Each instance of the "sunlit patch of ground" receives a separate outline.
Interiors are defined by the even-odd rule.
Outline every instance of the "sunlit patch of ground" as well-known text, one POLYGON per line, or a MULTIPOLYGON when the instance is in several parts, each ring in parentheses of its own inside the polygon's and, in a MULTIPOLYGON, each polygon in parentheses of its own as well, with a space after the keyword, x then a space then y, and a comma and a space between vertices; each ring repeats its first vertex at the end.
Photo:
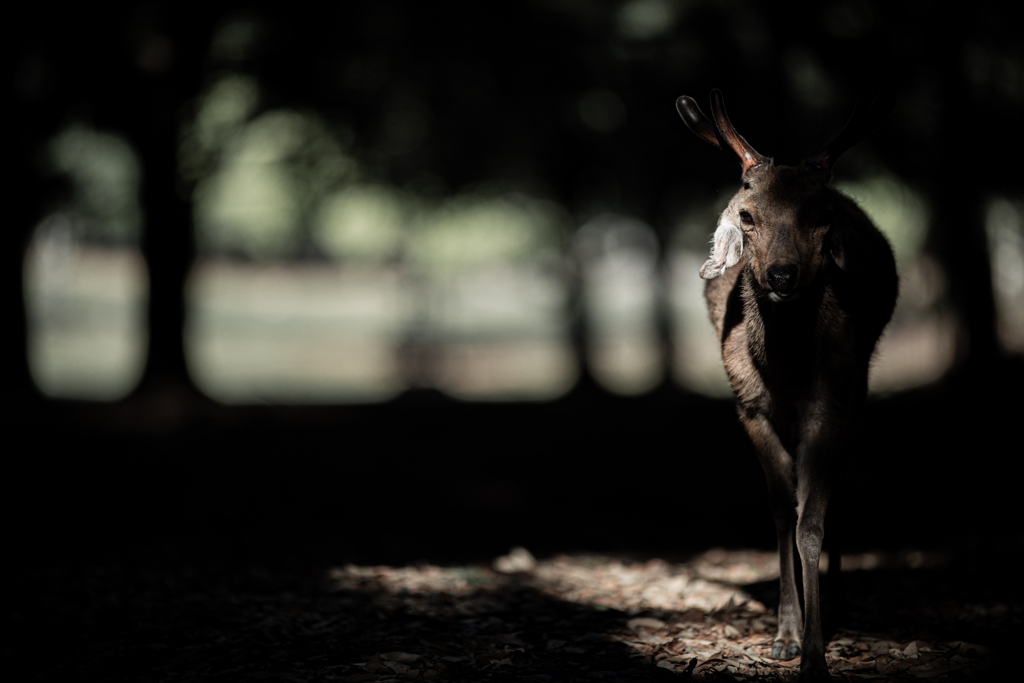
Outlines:
MULTIPOLYGON (((474 668, 481 674, 512 673, 512 680, 548 680, 545 671, 568 667, 575 677, 614 680, 634 680, 627 672, 597 669, 587 655, 598 660, 616 645, 654 678, 712 680, 794 679, 800 660, 778 661, 768 658, 777 622, 772 610, 750 596, 742 586, 778 579, 778 566, 774 552, 711 550, 681 564, 655 559, 636 563, 599 555, 561 555, 540 562, 519 548, 488 567, 336 567, 329 574, 336 591, 373 592, 380 608, 415 615, 459 619, 465 624, 459 650, 432 653, 430 647, 408 652, 377 652, 352 668, 341 680, 448 680, 451 665, 474 668), (526 591, 559 602, 619 616, 605 632, 579 631, 559 615, 533 614, 531 621, 544 623, 544 629, 523 622, 516 596, 526 591), (508 623, 502 616, 515 615, 508 623)), ((960 641, 903 640, 884 634, 841 629, 828 645, 826 658, 834 678, 903 680, 965 678, 980 672, 992 661, 988 648, 960 641)), ((845 557, 853 567, 937 566, 942 556, 922 553, 889 556, 876 553, 845 557)))

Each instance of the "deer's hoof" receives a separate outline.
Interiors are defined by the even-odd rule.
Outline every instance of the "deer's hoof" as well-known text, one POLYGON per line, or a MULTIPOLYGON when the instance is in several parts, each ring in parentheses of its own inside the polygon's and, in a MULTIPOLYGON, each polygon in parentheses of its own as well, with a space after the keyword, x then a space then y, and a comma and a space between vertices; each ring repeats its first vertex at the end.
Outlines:
POLYGON ((781 660, 789 660, 801 655, 801 650, 800 645, 796 643, 785 643, 781 641, 777 641, 772 644, 771 658, 781 660))

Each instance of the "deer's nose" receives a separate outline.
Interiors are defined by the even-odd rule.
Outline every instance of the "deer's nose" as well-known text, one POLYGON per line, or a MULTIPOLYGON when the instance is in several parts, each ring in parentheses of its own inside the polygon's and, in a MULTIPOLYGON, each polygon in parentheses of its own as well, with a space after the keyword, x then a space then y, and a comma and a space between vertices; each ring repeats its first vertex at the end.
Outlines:
POLYGON ((784 295, 789 295, 795 288, 797 283, 798 269, 797 265, 777 265, 769 268, 767 275, 767 282, 772 291, 784 295))

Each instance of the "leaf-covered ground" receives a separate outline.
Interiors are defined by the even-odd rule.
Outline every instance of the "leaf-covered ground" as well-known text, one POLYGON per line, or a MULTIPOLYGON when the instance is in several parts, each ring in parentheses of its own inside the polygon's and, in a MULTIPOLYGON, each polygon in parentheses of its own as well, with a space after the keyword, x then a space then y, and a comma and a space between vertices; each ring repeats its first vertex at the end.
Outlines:
MULTIPOLYGON (((23 680, 197 681, 204 680, 359 681, 515 681, 794 680, 800 660, 781 662, 767 658, 775 626, 777 561, 771 552, 711 550, 683 561, 573 554, 537 560, 520 548, 492 562, 459 566, 338 566, 295 570, 229 566, 194 568, 125 563, 95 563, 87 568, 53 567, 30 578, 8 614, 10 632, 3 645, 6 668, 23 680)), ((997 583, 983 586, 940 554, 906 553, 846 557, 848 612, 828 645, 827 659, 835 680, 968 680, 1002 672, 1007 647, 1021 626, 1021 602, 1000 593, 997 583)))

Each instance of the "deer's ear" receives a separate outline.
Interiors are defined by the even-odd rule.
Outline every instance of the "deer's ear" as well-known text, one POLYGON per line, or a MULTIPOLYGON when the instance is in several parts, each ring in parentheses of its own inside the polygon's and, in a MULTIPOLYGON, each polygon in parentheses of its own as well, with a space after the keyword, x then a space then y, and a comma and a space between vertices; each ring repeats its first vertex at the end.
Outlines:
POLYGON ((676 107, 679 114, 690 130, 703 139, 718 148, 722 149, 722 139, 716 127, 703 113, 693 98, 686 96, 680 96, 676 102, 676 107))
POLYGON ((713 236, 711 254, 700 270, 700 277, 704 279, 713 279, 723 274, 726 269, 738 263, 742 255, 743 245, 743 234, 740 228, 726 221, 721 221, 713 236))

